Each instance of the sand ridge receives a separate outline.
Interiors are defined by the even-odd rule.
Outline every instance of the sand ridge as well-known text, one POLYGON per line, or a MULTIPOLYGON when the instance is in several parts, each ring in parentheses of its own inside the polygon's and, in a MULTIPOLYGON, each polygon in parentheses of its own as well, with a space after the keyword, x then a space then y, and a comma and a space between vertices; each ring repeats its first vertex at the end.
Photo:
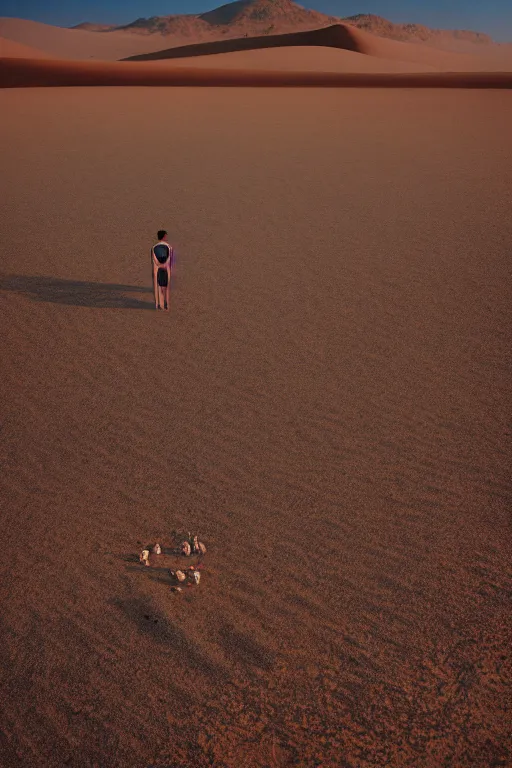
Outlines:
POLYGON ((236 68, 217 69, 209 66, 202 67, 168 66, 159 62, 86 62, 12 58, 0 59, 0 88, 83 86, 171 86, 220 87, 323 88, 447 88, 508 89, 512 87, 512 72, 465 72, 453 73, 431 72, 389 72, 384 66, 384 71, 337 71, 325 72, 312 69, 303 72, 291 70, 272 71, 256 68, 243 70, 236 68))
MULTIPOLYGON (((496 63, 493 58, 475 57, 460 53, 449 52, 419 44, 397 41, 379 37, 375 35, 347 24, 335 24, 325 28, 282 34, 215 41, 178 46, 145 54, 129 57, 130 60, 138 61, 212 55, 229 52, 280 47, 292 48, 296 46, 324 46, 363 54, 380 59, 405 61, 415 65, 430 66, 441 71, 476 71, 496 68, 496 63)), ((507 61, 512 69, 512 55, 507 61)))

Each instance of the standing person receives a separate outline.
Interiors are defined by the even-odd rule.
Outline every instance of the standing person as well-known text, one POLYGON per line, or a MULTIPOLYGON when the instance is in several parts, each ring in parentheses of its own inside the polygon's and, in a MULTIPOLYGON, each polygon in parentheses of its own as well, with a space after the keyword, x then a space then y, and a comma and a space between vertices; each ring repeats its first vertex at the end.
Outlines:
POLYGON ((168 311, 170 294, 170 286, 171 266, 173 254, 173 249, 167 241, 167 233, 164 229, 157 232, 158 242, 152 247, 151 252, 155 301, 155 306, 157 310, 163 309, 168 311))

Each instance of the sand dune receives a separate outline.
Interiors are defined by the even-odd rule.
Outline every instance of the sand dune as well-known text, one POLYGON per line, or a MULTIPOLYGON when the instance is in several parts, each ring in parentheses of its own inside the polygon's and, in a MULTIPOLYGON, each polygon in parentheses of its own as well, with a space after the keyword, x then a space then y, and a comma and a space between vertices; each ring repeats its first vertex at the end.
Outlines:
POLYGON ((7 768, 142 768, 261 768, 271 766, 470 768, 510 764, 507 628, 510 616, 509 512, 510 508, 510 217, 512 104, 509 94, 498 91, 165 89, 125 88, 8 89, 0 92, 3 197, 0 334, 0 530, 5 549, 0 568, 1 762, 7 768), (169 555, 148 570, 138 567, 137 550, 157 536, 169 547, 173 530, 198 530, 209 548, 200 589, 170 594, 169 555), (147 250, 159 226, 168 228, 177 253, 171 314, 153 311, 147 250))
POLYGON ((49 54, 43 51, 27 45, 0 37, 0 58, 25 58, 29 59, 42 58, 48 58, 49 54))
POLYGON ((93 32, 75 29, 67 29, 32 21, 5 17, 0 19, 0 36, 7 39, 42 50, 54 57, 78 60, 98 59, 109 61, 117 60, 132 55, 162 48, 166 43, 166 38, 156 34, 151 36, 139 35, 127 32, 93 32))
MULTIPOLYGON (((201 36, 190 45, 190 36, 130 33, 125 31, 95 32, 76 29, 65 29, 20 19, 0 18, 0 36, 7 40, 43 51, 51 58, 111 61, 139 56, 143 59, 165 59, 201 56, 204 63, 204 56, 254 50, 283 48, 288 54, 290 63, 284 53, 279 60, 279 66, 288 70, 294 68, 320 70, 321 64, 313 62, 314 54, 305 54, 305 48, 331 48, 363 54, 385 61, 382 71, 407 71, 403 65, 393 66, 390 62, 404 62, 412 65, 412 71, 512 71, 512 47, 495 45, 477 46, 461 41, 457 52, 420 44, 404 43, 379 37, 347 24, 339 24, 323 29, 285 34, 200 42, 201 36), (299 59, 299 50, 304 53, 304 65, 299 59)), ((246 54, 249 68, 269 68, 259 63, 263 59, 246 54)), ((360 61, 362 72, 378 70, 378 65, 360 61)), ((356 58, 345 58, 348 71, 355 71, 356 58)), ((234 68, 234 62, 223 55, 227 67, 234 68)), ((1 56, 10 56, 9 49, 5 47, 1 56)), ((333 70, 340 70, 341 57, 333 70)), ((330 57, 330 63, 334 65, 334 59, 330 57)))
MULTIPOLYGON (((461 71, 494 71, 503 69, 503 60, 496 61, 493 57, 475 57, 460 53, 454 53, 432 48, 425 45, 408 43, 382 38, 346 24, 337 24, 322 29, 261 37, 241 38, 203 43, 171 48, 140 55, 128 57, 132 61, 140 61, 210 55, 249 50, 283 47, 325 46, 372 56, 380 59, 405 61, 415 65, 431 67, 437 70, 454 72, 461 71)), ((512 69, 512 55, 508 60, 508 68, 512 69)))
POLYGON ((281 88, 287 87, 372 88, 512 88, 512 73, 501 73, 487 72, 481 73, 461 72, 457 73, 423 72, 377 71, 337 71, 326 72, 310 70, 302 72, 292 71, 267 71, 256 67, 244 70, 228 68, 172 66, 156 62, 85 62, 13 58, 0 60, 0 88, 76 86, 96 86, 137 85, 141 86, 250 87, 262 87, 281 88))
POLYGON ((360 72, 381 73, 437 71, 435 67, 396 60, 388 60, 346 50, 316 46, 292 46, 250 50, 228 53, 220 53, 213 55, 191 56, 185 59, 168 59, 169 64, 179 64, 189 67, 248 70, 255 69, 279 72, 293 71, 300 72, 360 72))

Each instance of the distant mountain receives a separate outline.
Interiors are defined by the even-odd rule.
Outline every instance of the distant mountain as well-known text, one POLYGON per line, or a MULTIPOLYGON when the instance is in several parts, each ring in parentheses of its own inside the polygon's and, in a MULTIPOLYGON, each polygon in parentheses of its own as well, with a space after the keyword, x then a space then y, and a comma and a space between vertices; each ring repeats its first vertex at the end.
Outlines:
POLYGON ((122 30, 147 35, 157 34, 174 37, 180 40, 187 39, 198 41, 219 40, 229 38, 250 37, 316 29, 342 22, 347 23, 381 37, 407 42, 435 42, 441 40, 459 40, 478 43, 492 43, 492 39, 487 35, 476 32, 459 30, 438 30, 415 24, 395 24, 384 18, 370 14, 359 14, 344 18, 332 17, 316 11, 307 9, 290 0, 237 0, 201 14, 174 15, 140 18, 126 25, 113 27, 86 22, 73 28, 94 31, 122 30))
POLYGON ((96 32, 110 31, 116 28, 112 25, 106 25, 98 24, 87 22, 83 22, 70 28, 73 29, 96 32))
POLYGON ((158 34, 166 36, 187 37, 201 39, 205 36, 211 36, 211 32, 210 25, 201 20, 199 16, 187 15, 172 15, 167 16, 144 18, 140 18, 129 24, 116 28, 116 32, 120 30, 125 31, 142 34, 158 34))
POLYGON ((242 25, 252 26, 261 24, 268 25, 279 25, 300 26, 309 24, 322 26, 333 22, 337 19, 315 11, 306 9, 291 0, 237 0, 239 1, 224 5, 214 10, 200 15, 201 19, 212 25, 242 25))
POLYGON ((223 5, 211 11, 203 13, 198 17, 212 25, 225 25, 233 23, 243 15, 246 11, 250 10, 251 6, 256 6, 255 0, 239 0, 223 5))
POLYGON ((382 17, 370 14, 358 14, 342 20, 378 36, 408 42, 427 42, 440 38, 461 40, 469 42, 489 44, 493 42, 491 37, 485 34, 471 31, 432 29, 423 25, 411 24, 395 24, 382 17))
POLYGON ((214 40, 235 37, 253 36, 324 27, 334 23, 340 19, 303 8, 291 0, 238 0, 208 12, 196 15, 176 15, 144 18, 140 18, 133 22, 117 29, 147 34, 173 35, 179 37, 214 40))

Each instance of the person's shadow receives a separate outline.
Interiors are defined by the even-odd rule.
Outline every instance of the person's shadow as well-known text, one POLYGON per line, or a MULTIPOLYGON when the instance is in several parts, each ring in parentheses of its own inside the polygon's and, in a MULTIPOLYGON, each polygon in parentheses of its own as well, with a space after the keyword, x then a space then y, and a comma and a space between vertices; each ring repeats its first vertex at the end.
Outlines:
POLYGON ((70 280, 51 277, 35 276, 9 275, 0 277, 0 290, 12 291, 36 301, 86 307, 103 308, 140 309, 145 310, 154 309, 154 303, 131 297, 126 294, 140 293, 152 293, 152 289, 148 287, 107 283, 100 283, 70 280))

